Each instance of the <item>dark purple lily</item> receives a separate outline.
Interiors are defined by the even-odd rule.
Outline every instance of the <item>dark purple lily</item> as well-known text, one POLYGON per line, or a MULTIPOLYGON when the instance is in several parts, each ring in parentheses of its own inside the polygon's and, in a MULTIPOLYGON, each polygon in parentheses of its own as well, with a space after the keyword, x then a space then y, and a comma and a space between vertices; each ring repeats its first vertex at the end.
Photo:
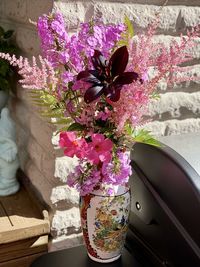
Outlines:
POLYGON ((84 99, 86 103, 90 103, 95 100, 102 95, 104 95, 112 101, 115 102, 120 99, 120 94, 122 87, 126 84, 130 84, 138 79, 138 74, 135 72, 125 72, 126 67, 128 63, 129 54, 126 45, 117 49, 111 57, 109 62, 105 59, 100 51, 95 50, 93 57, 91 59, 95 70, 88 70, 82 71, 77 75, 77 80, 82 80, 87 82, 91 84, 91 87, 88 88, 84 95, 84 99))

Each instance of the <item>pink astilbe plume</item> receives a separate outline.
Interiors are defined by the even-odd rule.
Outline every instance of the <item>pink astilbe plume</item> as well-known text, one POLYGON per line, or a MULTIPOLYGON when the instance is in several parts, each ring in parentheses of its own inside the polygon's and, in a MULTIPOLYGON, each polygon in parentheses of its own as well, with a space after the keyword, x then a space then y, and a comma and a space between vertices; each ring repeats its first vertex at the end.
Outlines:
POLYGON ((154 41, 155 29, 154 25, 150 25, 148 32, 148 34, 140 34, 133 42, 130 48, 130 55, 132 59, 129 66, 130 70, 138 71, 144 81, 141 83, 137 82, 124 86, 123 93, 119 101, 112 104, 114 111, 112 114, 112 120, 117 127, 118 134, 122 132, 126 123, 130 123, 133 128, 143 123, 143 116, 147 111, 149 102, 153 94, 161 81, 165 80, 168 86, 182 82, 200 80, 200 77, 188 75, 188 71, 193 69, 193 66, 183 67, 180 65, 192 60, 194 56, 192 54, 192 48, 196 46, 196 40, 200 32, 200 25, 187 32, 187 36, 181 35, 179 42, 173 38, 168 47, 163 43, 154 41), (154 70, 154 74, 152 78, 148 78, 148 72, 153 69, 154 70))
POLYGON ((18 68, 18 72, 21 76, 22 78, 18 81, 23 85, 21 86, 27 89, 35 89, 49 91, 55 91, 57 87, 58 80, 55 74, 54 70, 49 62, 45 59, 40 56, 39 55, 39 59, 40 65, 37 64, 36 59, 35 57, 32 57, 32 65, 30 62, 27 58, 23 58, 21 55, 18 60, 15 55, 11 56, 9 54, 1 53, 0 54, 0 58, 7 60, 10 64, 11 65, 18 68))

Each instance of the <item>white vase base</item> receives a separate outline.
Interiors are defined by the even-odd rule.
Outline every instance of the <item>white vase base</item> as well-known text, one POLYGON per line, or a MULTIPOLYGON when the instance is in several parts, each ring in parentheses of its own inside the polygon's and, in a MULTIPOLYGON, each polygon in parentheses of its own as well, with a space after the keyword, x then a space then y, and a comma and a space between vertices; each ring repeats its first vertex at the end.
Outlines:
POLYGON ((103 259, 97 258, 92 256, 88 253, 89 258, 96 262, 103 263, 109 263, 115 261, 121 257, 121 254, 116 256, 117 257, 113 257, 109 259, 103 259))

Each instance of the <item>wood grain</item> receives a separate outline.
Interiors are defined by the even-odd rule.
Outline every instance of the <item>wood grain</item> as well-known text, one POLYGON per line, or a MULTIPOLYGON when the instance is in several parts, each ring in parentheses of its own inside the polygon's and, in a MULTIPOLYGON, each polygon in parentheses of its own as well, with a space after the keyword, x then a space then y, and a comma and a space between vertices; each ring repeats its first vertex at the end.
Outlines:
POLYGON ((16 259, 0 263, 0 267, 30 267, 30 265, 35 259, 44 254, 45 253, 36 253, 38 254, 31 255, 16 259))
POLYGON ((14 242, 13 242, 6 244, 0 245, 0 263, 14 259, 15 259, 43 252, 47 252, 48 248, 48 236, 46 235, 47 236, 35 237, 31 238, 14 242))
POLYGON ((4 208, 3 207, 1 204, 1 201, 0 203, 0 232, 8 229, 12 229, 12 226, 10 221, 6 213, 5 212, 4 208))
MULTIPOLYGON (((22 185, 20 191, 13 195, 4 197, 0 197, 0 244, 3 244, 37 236, 48 234, 50 231, 50 224, 47 215, 43 216, 43 214, 39 211, 34 203, 30 198, 29 194, 26 191, 22 185)), ((48 212, 44 212, 45 214, 48 212)))
POLYGON ((30 267, 30 265, 33 261, 35 259, 48 251, 48 235, 50 231, 50 225, 48 216, 48 212, 44 210, 41 212, 37 205, 23 186, 21 186, 20 191, 13 195, 4 197, 0 197, 0 267, 30 267))

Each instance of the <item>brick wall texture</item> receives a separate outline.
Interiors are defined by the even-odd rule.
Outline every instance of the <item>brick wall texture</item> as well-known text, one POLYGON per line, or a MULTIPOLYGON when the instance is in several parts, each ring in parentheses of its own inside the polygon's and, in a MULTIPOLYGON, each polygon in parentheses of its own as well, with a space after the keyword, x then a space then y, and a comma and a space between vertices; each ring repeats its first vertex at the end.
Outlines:
MULTIPOLYGON (((36 108, 32 106, 26 92, 19 87, 17 93, 17 97, 12 99, 10 105, 16 124, 18 136, 18 145, 20 152, 21 166, 24 171, 30 180, 30 185, 37 193, 39 198, 48 205, 51 213, 52 223, 52 232, 53 240, 51 249, 59 249, 68 246, 73 246, 80 242, 80 225, 78 209, 78 196, 77 192, 66 187, 65 182, 66 174, 72 166, 73 163, 67 158, 62 156, 62 152, 52 146, 52 142, 56 145, 56 137, 52 137, 55 129, 44 121, 38 114, 36 108)), ((39 15, 50 12, 54 7, 62 11, 68 24, 69 31, 74 32, 81 21, 87 21, 93 16, 102 17, 105 22, 116 22, 123 21, 124 15, 128 16, 134 24, 134 28, 136 33, 144 30, 164 1, 158 0, 126 0, 94 1, 40 0, 0 0, 0 24, 9 29, 14 29, 16 41, 23 54, 28 56, 33 55, 38 55, 40 52, 40 47, 35 26, 30 21, 36 21, 39 15)), ((193 82, 183 83, 172 88, 168 88, 164 82, 160 84, 159 89, 161 96, 160 100, 151 102, 148 115, 153 119, 146 127, 152 131, 155 135, 169 135, 186 133, 191 132, 200 132, 200 86, 199 82, 193 82)), ((169 0, 167 4, 163 9, 156 39, 162 40, 167 44, 171 38, 178 38, 180 32, 185 33, 187 28, 200 22, 200 0, 169 0)), ((200 44, 193 52, 196 58, 192 63, 196 73, 200 71, 200 44)))

